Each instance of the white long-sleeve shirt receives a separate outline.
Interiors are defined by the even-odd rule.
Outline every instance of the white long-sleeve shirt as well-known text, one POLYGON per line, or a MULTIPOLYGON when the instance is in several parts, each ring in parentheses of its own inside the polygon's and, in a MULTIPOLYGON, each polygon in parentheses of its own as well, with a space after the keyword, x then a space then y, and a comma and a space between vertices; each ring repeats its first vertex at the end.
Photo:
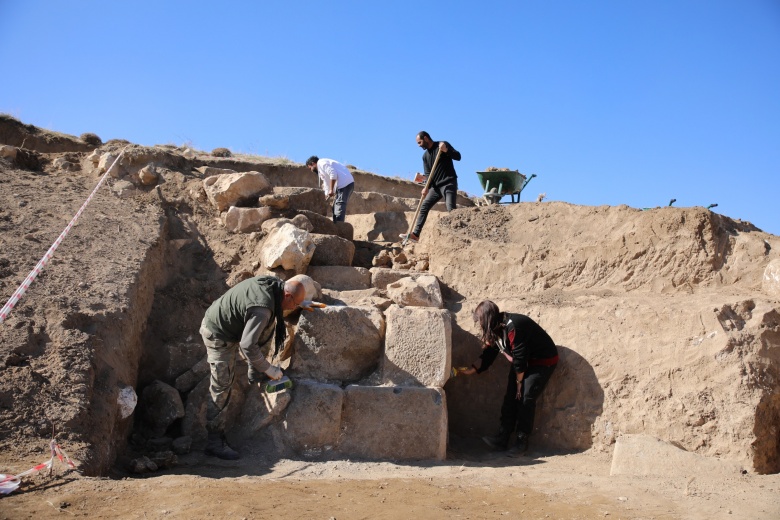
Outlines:
POLYGON ((321 179, 326 196, 331 194, 331 180, 336 179, 336 185, 335 189, 340 189, 354 182, 354 179, 347 167, 332 159, 322 158, 317 161, 317 167, 319 178, 321 179))

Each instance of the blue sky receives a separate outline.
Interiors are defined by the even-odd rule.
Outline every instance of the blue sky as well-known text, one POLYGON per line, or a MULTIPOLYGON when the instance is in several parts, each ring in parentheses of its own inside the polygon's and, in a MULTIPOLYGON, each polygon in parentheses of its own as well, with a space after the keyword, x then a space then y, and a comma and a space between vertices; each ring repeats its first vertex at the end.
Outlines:
POLYGON ((300 163, 313 153, 385 175, 411 178, 423 163, 413 138, 421 129, 450 142, 464 157, 456 166, 463 191, 482 194, 475 172, 495 165, 538 175, 527 187, 523 201, 546 192, 547 199, 587 205, 665 206, 674 197, 676 206, 719 205, 713 211, 751 222, 768 233, 780 233, 780 0, 637 0, 461 2, 324 2, 86 1, 0 0, 0 110, 29 123, 68 134, 97 133, 102 139, 121 138, 145 145, 188 143, 203 151, 224 146, 237 152, 286 157, 300 163))

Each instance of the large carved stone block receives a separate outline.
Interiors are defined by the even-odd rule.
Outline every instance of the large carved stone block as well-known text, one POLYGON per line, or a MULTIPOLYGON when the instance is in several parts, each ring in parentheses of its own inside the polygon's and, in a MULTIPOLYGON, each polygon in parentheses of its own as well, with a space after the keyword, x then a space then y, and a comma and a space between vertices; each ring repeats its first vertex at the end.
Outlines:
POLYGON ((317 455, 335 448, 339 437, 344 391, 337 385, 304 380, 297 380, 292 390, 293 400, 286 413, 283 428, 285 432, 285 439, 297 452, 306 455, 317 455))
POLYGON ((447 410, 445 393, 441 388, 389 387, 368 387, 351 385, 346 388, 342 418, 342 432, 338 450, 344 456, 378 459, 414 460, 427 459, 443 460, 446 456, 447 436, 447 410))
POLYGON ((350 241, 337 236, 312 233, 311 236, 316 248, 311 260, 311 265, 328 266, 351 266, 355 251, 355 245, 350 241))
POLYGON ((394 305, 386 310, 387 329, 384 358, 382 364, 382 380, 384 384, 405 385, 414 385, 443 387, 449 377, 451 365, 451 339, 452 329, 450 312, 444 310, 428 308, 400 307, 394 305))
POLYGON ((340 291, 362 290, 370 288, 371 284, 371 274, 368 269, 359 267, 339 266, 316 266, 312 265, 307 269, 307 274, 320 283, 322 288, 340 291))
POLYGON ((360 380, 373 372, 379 364, 384 334, 384 318, 376 308, 351 307, 329 307, 300 314, 290 367, 291 375, 323 381, 340 381, 352 382, 360 380))

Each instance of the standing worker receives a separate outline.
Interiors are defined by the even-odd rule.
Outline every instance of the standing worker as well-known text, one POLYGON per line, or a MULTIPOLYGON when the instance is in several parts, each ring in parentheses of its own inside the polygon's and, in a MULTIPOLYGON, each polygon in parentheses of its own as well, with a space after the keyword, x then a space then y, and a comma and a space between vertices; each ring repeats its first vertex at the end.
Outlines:
POLYGON ((225 418, 234 379, 234 369, 237 350, 240 350, 248 365, 248 376, 250 383, 260 384, 261 372, 276 381, 284 375, 279 367, 271 364, 265 359, 263 352, 275 340, 275 353, 283 346, 287 334, 282 311, 295 309, 305 299, 305 288, 301 283, 294 281, 285 282, 275 277, 256 277, 240 282, 212 303, 205 313, 200 330, 205 345, 211 374, 206 416, 207 421, 208 441, 204 451, 208 455, 227 460, 236 460, 240 455, 228 445, 225 439, 225 418))
POLYGON ((459 370, 458 374, 470 375, 483 372, 489 368, 500 352, 511 362, 506 392, 501 409, 500 427, 497 435, 482 438, 491 448, 501 451, 507 450, 512 433, 517 430, 515 445, 510 450, 511 455, 520 455, 527 451, 529 437, 533 430, 536 401, 548 382, 559 360, 557 349, 553 341, 541 326, 525 315, 500 312, 498 306, 490 300, 485 300, 476 307, 473 315, 475 322, 479 324, 482 332, 481 340, 483 351, 477 363, 464 370, 459 370))
POLYGON ((313 172, 318 174, 319 178, 322 182, 323 189, 325 193, 326 200, 333 196, 334 198, 332 208, 333 222, 341 222, 345 221, 347 203, 354 190, 354 179, 348 168, 335 160, 325 158, 321 159, 316 156, 311 156, 306 162, 306 166, 313 172))
MULTIPOLYGON (((422 197, 425 197, 420 207, 419 215, 414 229, 407 239, 412 242, 417 242, 430 210, 437 202, 444 198, 446 205, 447 211, 455 210, 458 185, 456 172, 453 164, 453 160, 461 161, 461 153, 456 150, 446 141, 437 142, 432 140, 428 132, 422 131, 417 134, 416 139, 417 145, 425 150, 422 157, 425 176, 433 175, 430 183, 422 191, 422 197), (441 154, 435 172, 431 171, 438 155, 441 154)), ((407 236, 402 233, 401 238, 406 240, 407 236)))

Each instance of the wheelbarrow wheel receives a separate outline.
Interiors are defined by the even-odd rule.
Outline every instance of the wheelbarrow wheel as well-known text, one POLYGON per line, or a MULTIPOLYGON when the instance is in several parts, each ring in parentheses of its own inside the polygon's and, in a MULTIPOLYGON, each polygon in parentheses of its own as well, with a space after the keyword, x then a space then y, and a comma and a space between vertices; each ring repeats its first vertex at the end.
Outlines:
POLYGON ((497 193, 497 189, 493 187, 490 191, 486 192, 483 196, 484 200, 486 201, 488 205, 498 204, 501 198, 501 195, 497 193))

